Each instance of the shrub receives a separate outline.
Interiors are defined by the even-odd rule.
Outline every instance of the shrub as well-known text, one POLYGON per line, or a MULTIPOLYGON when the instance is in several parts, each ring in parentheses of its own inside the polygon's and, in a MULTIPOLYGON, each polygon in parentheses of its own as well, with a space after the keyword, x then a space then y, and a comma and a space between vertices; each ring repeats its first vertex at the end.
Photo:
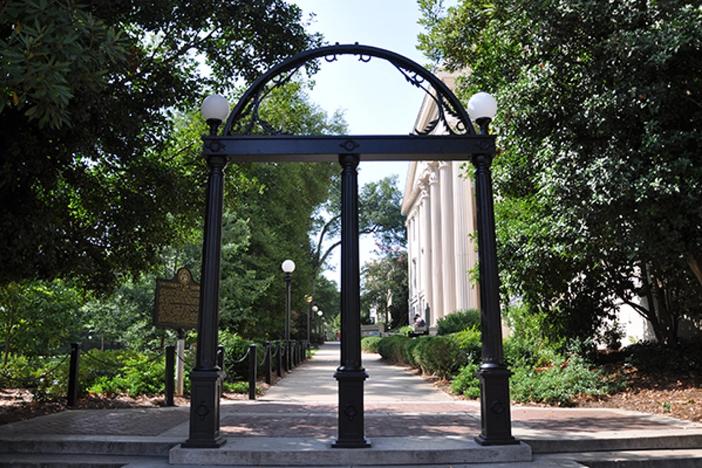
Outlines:
POLYGON ((382 338, 380 337, 369 336, 371 337, 364 337, 361 341, 361 347, 363 351, 371 353, 377 353, 379 344, 382 338))
POLYGON ((481 334, 479 330, 475 329, 467 329, 448 336, 454 341, 461 352, 461 360, 465 363, 473 362, 477 363, 480 361, 482 344, 481 341, 481 334))
POLYGON ((410 325, 406 325, 401 327, 394 333, 397 335, 405 336, 409 336, 413 333, 414 329, 414 327, 410 325))
POLYGON ((463 357, 460 349, 456 341, 450 337, 442 336, 434 337, 421 337, 415 340, 416 344, 411 353, 415 362, 421 369, 424 373, 431 374, 441 378, 449 378, 457 372, 463 362, 463 357))
POLYGON ((383 337, 378 345, 378 352, 382 358, 386 359, 391 362, 398 363, 408 363, 408 362, 403 353, 403 349, 408 342, 413 340, 407 337, 398 335, 383 337))
POLYGON ((505 311, 505 316, 512 331, 511 335, 504 343, 504 352, 506 361, 510 367, 541 367, 551 364, 558 356, 558 350, 560 344, 551 342, 544 333, 546 319, 546 315, 542 313, 533 313, 524 306, 513 306, 505 311))
POLYGON ((582 394, 593 396, 604 396, 611 390, 609 384, 605 382, 600 371, 591 369, 586 361, 574 354, 567 359, 561 358, 557 360, 549 368, 519 367, 513 369, 510 388, 512 399, 519 402, 534 402, 562 406, 572 406, 576 397, 582 394))
POLYGON ((480 397, 480 386, 477 374, 479 367, 478 363, 471 363, 461 368, 457 375, 451 383, 451 390, 455 393, 472 399, 480 397))
POLYGON ((439 319, 437 323, 437 335, 446 335, 471 328, 479 329, 480 325, 480 312, 475 309, 469 309, 456 311, 439 319))
POLYGON ((686 343, 676 346, 667 346, 662 344, 650 342, 643 342, 627 346, 624 351, 626 353, 625 362, 645 372, 658 373, 683 372, 698 371, 702 366, 702 342, 694 343, 686 343))
MULTIPOLYGON (((238 381, 234 382, 224 382, 223 385, 224 391, 229 393, 248 394, 249 386, 248 381, 238 381)), ((261 395, 263 392, 262 388, 257 385, 255 391, 257 395, 261 395)))
MULTIPOLYGON (((227 374, 227 378, 233 380, 242 379, 246 379, 248 374, 248 363, 245 359, 244 362, 238 362, 246 353, 252 341, 244 339, 237 334, 224 330, 220 330, 218 338, 220 346, 224 346, 224 369, 227 374)), ((259 350, 265 349, 262 346, 259 350)))

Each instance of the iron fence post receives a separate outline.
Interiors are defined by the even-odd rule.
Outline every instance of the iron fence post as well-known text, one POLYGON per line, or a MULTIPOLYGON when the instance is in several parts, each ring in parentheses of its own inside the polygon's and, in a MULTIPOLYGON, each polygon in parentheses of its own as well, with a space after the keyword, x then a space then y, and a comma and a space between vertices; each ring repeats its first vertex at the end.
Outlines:
POLYGON ((174 398, 175 390, 175 346, 171 345, 165 347, 165 406, 175 406, 174 398))
POLYGON ((67 407, 75 407, 78 400, 79 390, 79 371, 80 349, 80 344, 76 343, 71 343, 70 359, 68 380, 67 403, 67 407))
POLYGON ((272 381, 271 360, 271 353, 272 349, 270 341, 265 341, 265 353, 264 364, 265 380, 266 384, 271 385, 272 381))
POLYGON ((249 400, 256 400, 256 392, 257 370, 257 348, 256 344, 250 344, 249 347, 249 400))

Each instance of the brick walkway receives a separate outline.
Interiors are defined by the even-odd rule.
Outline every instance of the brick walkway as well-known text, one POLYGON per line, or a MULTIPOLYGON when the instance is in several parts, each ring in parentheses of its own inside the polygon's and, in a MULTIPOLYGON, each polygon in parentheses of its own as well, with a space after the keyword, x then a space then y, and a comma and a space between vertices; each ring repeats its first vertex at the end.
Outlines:
MULTIPOLYGON (((222 405, 221 428, 224 435, 240 437, 293 437, 332 438, 336 436, 336 382, 332 376, 338 361, 338 345, 329 344, 324 346, 313 360, 304 363, 270 389, 259 401, 225 400, 222 405)), ((376 356, 364 355, 366 367, 370 377, 365 388, 366 434, 370 437, 395 437, 457 435, 471 437, 479 433, 479 402, 453 399, 406 369, 382 363, 376 356)), ((620 437, 634 437, 668 433, 699 434, 702 439, 702 425, 668 418, 621 410, 584 408, 574 409, 535 407, 512 407, 514 435, 526 440, 601 438, 603 433, 620 437)), ((187 437, 189 407, 170 408, 91 410, 73 410, 6 425, 0 427, 0 438, 26 435, 127 436, 153 436, 183 439, 187 437)))

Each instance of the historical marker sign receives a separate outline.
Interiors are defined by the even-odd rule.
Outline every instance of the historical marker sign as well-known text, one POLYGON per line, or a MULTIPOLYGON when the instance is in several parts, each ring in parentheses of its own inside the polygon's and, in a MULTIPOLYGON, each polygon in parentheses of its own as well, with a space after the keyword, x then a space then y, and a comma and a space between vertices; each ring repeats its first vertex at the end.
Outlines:
POLYGON ((200 285, 193 280, 192 273, 184 267, 177 270, 175 277, 169 280, 161 279, 157 281, 154 314, 154 325, 162 328, 187 329, 197 328, 199 307, 200 285))

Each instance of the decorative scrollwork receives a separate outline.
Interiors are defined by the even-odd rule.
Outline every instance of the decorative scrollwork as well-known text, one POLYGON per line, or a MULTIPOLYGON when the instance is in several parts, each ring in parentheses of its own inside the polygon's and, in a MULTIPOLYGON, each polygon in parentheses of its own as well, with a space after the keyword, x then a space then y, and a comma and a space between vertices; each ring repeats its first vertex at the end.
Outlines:
POLYGON ((225 135, 239 134, 248 135, 261 132, 268 135, 285 135, 286 133, 260 117, 259 113, 262 102, 268 97, 273 90, 290 82, 295 74, 309 62, 322 59, 329 63, 337 61, 339 55, 354 55, 361 63, 367 63, 374 57, 383 59, 391 63, 411 85, 423 90, 436 105, 436 116, 422 128, 413 130, 416 135, 430 135, 441 124, 446 131, 453 135, 476 134, 464 107, 440 79, 418 64, 398 54, 378 48, 356 44, 349 45, 328 46, 303 52, 273 68, 254 82, 244 94, 230 115, 224 130, 225 135))

